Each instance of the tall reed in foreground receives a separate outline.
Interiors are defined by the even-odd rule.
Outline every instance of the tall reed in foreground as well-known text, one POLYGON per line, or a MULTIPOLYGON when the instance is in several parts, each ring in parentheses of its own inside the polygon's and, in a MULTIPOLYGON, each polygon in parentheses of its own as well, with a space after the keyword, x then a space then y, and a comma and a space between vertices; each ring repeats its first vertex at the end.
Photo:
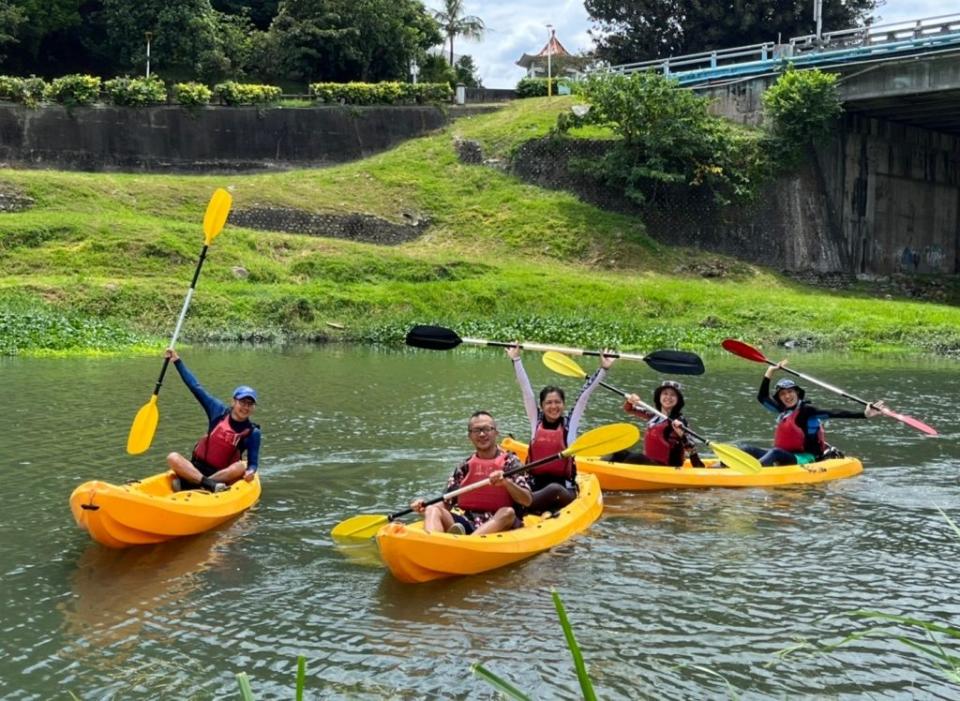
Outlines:
MULTIPOLYGON (((581 652, 576 640, 560 596, 556 590, 552 590, 551 593, 566 640, 567 644, 572 656, 576 672, 585 701, 596 701, 596 695, 581 652)), ((528 696, 505 680, 491 672, 478 662, 471 667, 474 674, 482 679, 506 696, 517 701, 531 701, 532 697, 528 696)))
MULTIPOLYGON (((779 651, 778 656, 782 659, 794 654, 821 654, 826 655, 854 641, 869 638, 893 641, 919 654, 921 658, 933 663, 952 683, 960 685, 960 650, 955 649, 960 638, 960 629, 942 621, 926 620, 907 614, 897 614, 872 610, 859 609, 841 613, 829 618, 841 618, 862 619, 877 623, 865 629, 850 633, 837 642, 804 641, 792 647, 779 651)), ((937 509, 954 532, 960 542, 960 527, 938 506, 937 509)))

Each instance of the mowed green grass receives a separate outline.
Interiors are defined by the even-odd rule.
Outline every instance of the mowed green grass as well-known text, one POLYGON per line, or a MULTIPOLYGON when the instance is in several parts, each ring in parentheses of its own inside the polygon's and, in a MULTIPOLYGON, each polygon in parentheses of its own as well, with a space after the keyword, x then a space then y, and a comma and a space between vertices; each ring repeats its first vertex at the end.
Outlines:
MULTIPOLYGON (((186 176, 1 170, 0 182, 20 188, 37 201, 30 211, 0 214, 0 353, 119 351, 160 345, 173 327, 204 239, 201 224, 208 199, 217 186, 232 191, 235 209, 267 206, 296 208, 318 213, 365 213, 401 223, 407 215, 430 218, 431 225, 419 239, 393 248, 328 238, 249 230, 228 224, 211 248, 184 330, 185 341, 332 339, 398 342, 410 323, 440 323, 477 336, 640 349, 673 345, 694 349, 712 346, 728 335, 759 342, 810 337, 825 348, 943 351, 960 348, 960 311, 952 306, 840 294, 798 285, 769 271, 701 251, 668 246, 648 238, 641 220, 584 204, 570 194, 533 187, 495 168, 459 164, 452 145, 455 137, 479 140, 488 156, 503 157, 524 140, 544 135, 572 97, 521 101, 495 113, 458 120, 442 132, 408 142, 384 154, 340 167, 253 175, 186 176), (699 277, 696 266, 720 261, 729 274, 721 279, 699 277)), ((582 136, 610 137, 595 130, 582 136)))

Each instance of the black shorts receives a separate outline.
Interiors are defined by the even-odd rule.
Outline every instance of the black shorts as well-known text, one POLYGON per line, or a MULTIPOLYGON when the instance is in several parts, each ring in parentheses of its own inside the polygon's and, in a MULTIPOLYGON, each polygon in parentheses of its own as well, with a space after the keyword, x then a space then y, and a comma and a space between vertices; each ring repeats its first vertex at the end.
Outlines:
POLYGON ((199 470, 204 477, 210 477, 221 469, 210 465, 204 461, 194 456, 191 457, 191 462, 195 468, 199 470))

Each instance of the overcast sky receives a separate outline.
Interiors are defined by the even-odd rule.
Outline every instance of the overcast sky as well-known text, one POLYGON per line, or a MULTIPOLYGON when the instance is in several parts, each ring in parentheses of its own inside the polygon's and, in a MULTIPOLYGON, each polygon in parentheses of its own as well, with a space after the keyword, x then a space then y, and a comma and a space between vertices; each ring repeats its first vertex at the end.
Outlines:
MULTIPOLYGON (((458 38, 454 47, 456 54, 472 54, 486 88, 512 88, 524 74, 524 70, 514 64, 524 52, 537 53, 546 43, 548 32, 545 25, 549 23, 553 25, 562 44, 572 53, 592 48, 588 30, 592 27, 582 0, 466 0, 467 13, 478 16, 486 23, 487 31, 481 42, 468 41, 458 38)), ((880 23, 894 22, 956 13, 960 10, 957 0, 888 0, 876 13, 880 23)), ((426 7, 436 9, 442 5, 441 0, 424 0, 426 7)), ((824 27, 824 31, 835 30, 842 27, 824 27)))

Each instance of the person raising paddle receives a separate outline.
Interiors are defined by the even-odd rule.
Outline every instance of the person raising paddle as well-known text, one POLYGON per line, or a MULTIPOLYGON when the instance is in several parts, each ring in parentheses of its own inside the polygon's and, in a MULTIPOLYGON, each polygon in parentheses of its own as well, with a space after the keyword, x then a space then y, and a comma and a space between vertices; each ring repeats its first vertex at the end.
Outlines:
POLYGON ((468 420, 468 436, 475 448, 475 453, 458 466, 448 481, 446 493, 488 479, 490 484, 456 496, 455 500, 462 513, 453 514, 444 500, 426 507, 422 498, 411 502, 411 509, 424 515, 424 529, 427 533, 444 532, 460 535, 481 535, 515 529, 523 524, 518 516, 519 506, 528 506, 532 499, 529 478, 524 471, 504 477, 504 471, 522 467, 518 457, 512 452, 502 450, 498 445, 498 430, 493 416, 485 411, 478 411, 468 420))
POLYGON ((604 458, 610 461, 620 463, 682 467, 688 454, 693 467, 704 467, 695 446, 685 431, 688 422, 681 412, 685 403, 680 382, 665 379, 653 392, 653 402, 656 409, 670 418, 665 418, 642 408, 642 403, 638 395, 634 394, 627 395, 624 405, 624 410, 647 422, 644 438, 643 452, 627 449, 604 458))
POLYGON ((867 405, 863 411, 827 410, 819 409, 805 400, 805 391, 791 379, 784 378, 775 383, 773 395, 770 395, 770 382, 775 372, 788 364, 785 359, 774 365, 770 365, 765 372, 758 391, 757 400, 767 409, 778 414, 774 437, 774 447, 768 450, 745 444, 737 444, 741 449, 757 458, 763 466, 804 464, 834 457, 842 457, 842 453, 825 442, 823 422, 829 418, 850 419, 871 418, 881 414, 885 406, 882 401, 867 405))
POLYGON ((196 444, 189 460, 175 451, 167 455, 167 464, 177 475, 174 481, 174 490, 202 488, 211 492, 225 491, 229 485, 241 478, 252 481, 258 468, 261 437, 260 427, 249 419, 256 409, 257 393, 250 386, 242 385, 235 389, 229 406, 209 394, 187 368, 174 349, 168 348, 164 353, 174 364, 182 380, 204 409, 208 420, 207 433, 196 444), (244 452, 248 455, 246 461, 242 459, 244 452))
MULTIPOLYGON (((613 355, 601 355, 599 369, 587 379, 570 414, 565 414, 565 393, 560 387, 546 386, 539 392, 539 406, 535 400, 533 390, 521 360, 520 344, 504 349, 513 362, 517 381, 521 389, 525 408, 530 422, 531 432, 527 461, 531 462, 560 452, 577 438, 581 418, 591 395, 615 360, 613 355)), ((534 470, 532 476, 533 501, 526 511, 537 514, 547 511, 555 512, 572 502, 577 497, 576 469, 573 457, 556 460, 534 470)))

